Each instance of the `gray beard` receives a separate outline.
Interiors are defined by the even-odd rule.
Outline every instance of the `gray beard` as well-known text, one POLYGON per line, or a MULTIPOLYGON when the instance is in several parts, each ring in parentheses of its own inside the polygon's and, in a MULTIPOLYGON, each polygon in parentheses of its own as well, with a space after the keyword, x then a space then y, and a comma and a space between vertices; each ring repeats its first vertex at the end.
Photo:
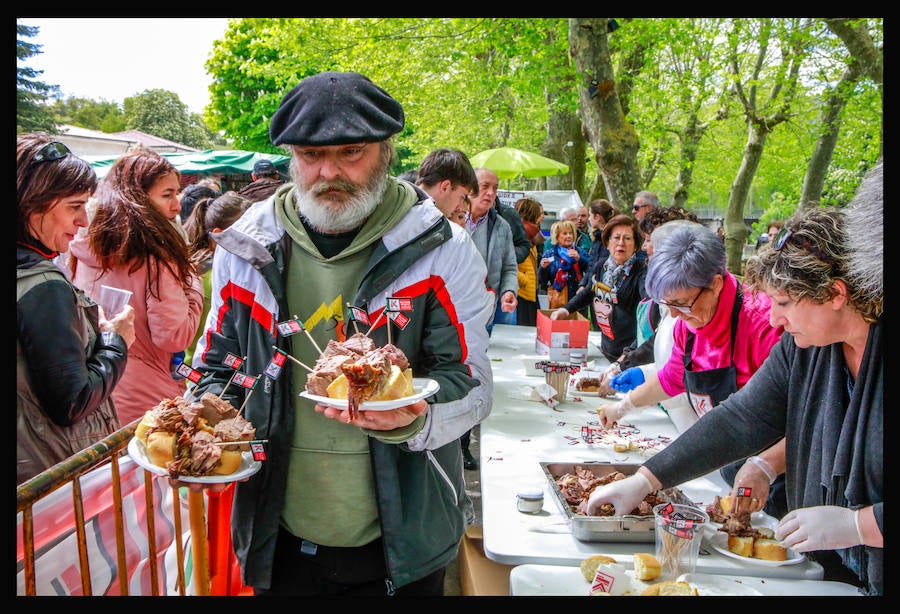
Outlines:
POLYGON ((332 182, 321 181, 307 188, 295 182, 297 196, 297 209, 301 217, 318 231, 325 233, 336 233, 350 231, 361 227, 381 201, 387 185, 387 175, 379 172, 365 185, 361 187, 348 181, 340 180, 332 182), (334 186, 351 194, 349 200, 340 203, 330 200, 324 200, 317 195, 334 186))

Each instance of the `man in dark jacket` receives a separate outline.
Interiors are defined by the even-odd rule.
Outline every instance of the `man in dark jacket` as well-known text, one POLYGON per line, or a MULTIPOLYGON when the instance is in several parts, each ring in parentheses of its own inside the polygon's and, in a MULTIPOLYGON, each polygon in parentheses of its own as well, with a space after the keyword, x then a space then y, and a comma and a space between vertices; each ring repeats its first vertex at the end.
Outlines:
POLYGON ((495 304, 484 283, 487 272, 484 261, 463 228, 449 222, 418 187, 388 175, 393 149, 390 138, 404 127, 404 109, 386 92, 358 73, 327 72, 307 77, 285 95, 269 126, 271 142, 291 149, 293 182, 245 212, 235 224, 218 234, 212 274, 212 311, 218 314, 199 341, 193 366, 208 374, 191 393, 196 398, 208 391, 231 401, 256 428, 256 436, 266 441, 266 459, 258 473, 237 485, 232 516, 232 539, 244 581, 258 595, 442 595, 445 567, 454 560, 472 510, 466 494, 459 437, 490 413, 493 386, 486 325, 495 304), (304 383, 328 341, 343 341, 352 331, 346 324, 351 318, 379 347, 391 342, 408 358, 416 394, 398 401, 398 407, 369 409, 364 404, 352 419, 345 400, 309 395, 304 383), (232 383, 228 354, 246 356, 241 372, 260 378, 252 391, 232 383), (276 369, 272 348, 295 359, 276 369))
POLYGON ((263 158, 255 163, 251 175, 253 181, 249 184, 238 191, 238 194, 246 198, 252 202, 257 202, 266 199, 285 183, 284 180, 280 179, 278 170, 272 162, 263 158))

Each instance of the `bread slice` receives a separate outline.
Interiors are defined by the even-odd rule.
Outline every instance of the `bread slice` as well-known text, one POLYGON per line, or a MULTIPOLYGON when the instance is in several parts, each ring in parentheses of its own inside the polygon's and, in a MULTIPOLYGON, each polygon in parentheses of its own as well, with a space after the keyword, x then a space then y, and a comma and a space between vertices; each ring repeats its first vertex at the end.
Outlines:
POLYGON ((753 557, 758 559, 774 561, 783 561, 787 560, 787 548, 776 540, 764 538, 757 538, 753 545, 753 557))
POLYGON ((602 563, 616 563, 617 561, 613 558, 609 556, 598 554, 599 555, 594 555, 583 560, 580 565, 580 570, 582 574, 588 582, 592 582, 596 574, 597 567, 602 563))
POLYGON ((679 581, 663 581, 648 587, 640 594, 643 596, 699 596, 697 588, 687 582, 679 581))
MULTIPOLYGON (((397 365, 392 365, 390 375, 387 381, 380 391, 369 400, 374 401, 394 400, 414 395, 412 372, 409 368, 401 371, 397 365)), ((330 383, 327 388, 327 397, 341 399, 347 399, 349 383, 345 375, 341 374, 330 383)))
POLYGON ((766 527, 757 527, 758 538, 767 539, 774 539, 774 530, 770 528, 766 527))
POLYGON ((653 580, 659 577, 661 573, 661 566, 658 560, 654 555, 647 553, 635 553, 633 558, 634 570, 634 575, 636 579, 643 581, 653 580))
POLYGON ((754 550, 754 539, 751 535, 745 537, 728 535, 728 550, 741 556, 748 557, 752 557, 754 550))
POLYGON ((724 497, 720 497, 719 502, 723 515, 728 516, 731 512, 733 504, 733 498, 732 494, 724 497))

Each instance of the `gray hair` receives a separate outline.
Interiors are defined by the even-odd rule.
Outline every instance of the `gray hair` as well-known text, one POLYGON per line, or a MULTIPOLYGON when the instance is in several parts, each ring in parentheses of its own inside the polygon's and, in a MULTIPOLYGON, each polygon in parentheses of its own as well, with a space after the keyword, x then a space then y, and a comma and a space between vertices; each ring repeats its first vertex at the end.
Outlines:
POLYGON ((876 312, 880 313, 884 295, 883 272, 884 249, 883 238, 883 160, 879 159, 875 166, 870 170, 861 183, 853 199, 845 210, 845 241, 844 248, 848 261, 847 275, 849 284, 858 291, 861 302, 870 302, 879 304, 876 312))
POLYGON ((567 206, 560 209, 557 215, 557 220, 566 220, 569 216, 573 216, 577 217, 577 210, 571 206, 567 206))
POLYGON ((642 190, 635 195, 634 200, 636 202, 640 200, 647 204, 649 204, 654 207, 659 207, 659 198, 654 192, 646 190, 642 190))
POLYGON ((674 221, 661 226, 661 229, 671 225, 675 227, 659 238, 653 237, 654 255, 650 260, 645 281, 645 285, 648 295, 657 302, 674 291, 692 288, 707 288, 717 274, 727 276, 726 255, 723 243, 713 232, 701 224, 691 222, 683 224, 674 221))

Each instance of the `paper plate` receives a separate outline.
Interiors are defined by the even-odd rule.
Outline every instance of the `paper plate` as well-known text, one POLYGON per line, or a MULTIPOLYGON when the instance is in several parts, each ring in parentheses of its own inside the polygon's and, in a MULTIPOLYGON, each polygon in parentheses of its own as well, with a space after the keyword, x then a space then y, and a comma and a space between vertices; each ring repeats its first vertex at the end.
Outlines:
MULTIPOLYGON (((258 472, 261 467, 262 463, 253 459, 252 452, 242 452, 242 462, 234 473, 226 475, 198 476, 179 476, 175 479, 182 482, 207 484, 226 483, 237 481, 251 476, 258 472)), ((143 468, 151 472, 164 477, 169 477, 169 471, 152 463, 146 453, 146 447, 143 441, 134 436, 126 449, 130 457, 143 468)))
POLYGON ((728 550, 728 534, 718 531, 716 535, 708 538, 710 545, 721 554, 730 558, 738 560, 747 564, 765 567, 775 567, 800 563, 806 560, 805 555, 797 552, 790 548, 787 548, 787 559, 784 561, 773 561, 741 556, 728 550))
MULTIPOLYGON (((413 384, 414 394, 410 396, 388 401, 368 401, 361 404, 359 409, 366 411, 385 411, 408 405, 433 394, 441 388, 436 380, 425 378, 413 378, 413 384)), ((343 410, 348 409, 348 400, 315 395, 304 390, 299 396, 309 399, 319 404, 343 410)))

